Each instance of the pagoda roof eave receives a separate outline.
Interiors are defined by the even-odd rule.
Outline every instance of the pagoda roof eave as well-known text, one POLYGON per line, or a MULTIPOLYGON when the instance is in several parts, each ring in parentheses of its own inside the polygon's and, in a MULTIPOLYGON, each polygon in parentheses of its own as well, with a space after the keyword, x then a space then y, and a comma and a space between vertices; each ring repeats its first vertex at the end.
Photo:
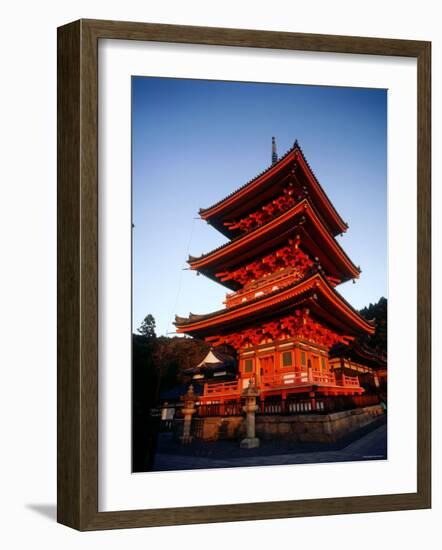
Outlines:
POLYGON ((330 358, 350 358, 355 360, 356 362, 367 363, 381 367, 387 367, 387 359, 385 355, 372 348, 363 342, 355 340, 350 344, 346 345, 342 344, 336 344, 330 351, 330 358))
MULTIPOLYGON (((295 231, 295 227, 291 223, 297 216, 306 216, 318 231, 322 239, 322 245, 326 247, 330 256, 340 265, 341 279, 346 280, 359 277, 360 271, 353 263, 339 244, 327 229, 308 199, 304 199, 293 207, 274 219, 259 227, 226 243, 215 249, 199 257, 189 256, 188 263, 192 269, 199 271, 215 281, 220 282, 214 274, 221 269, 222 262, 232 261, 232 258, 240 256, 247 251, 250 257, 250 252, 258 242, 267 242, 271 234, 273 239, 279 232, 282 236, 288 231, 295 231)), ((236 291, 238 287, 230 282, 220 283, 236 291)))
POLYGON ((178 333, 203 336, 214 330, 240 324, 243 320, 248 320, 252 317, 276 313, 280 310, 296 305, 302 302, 307 302, 314 308, 318 302, 318 311, 322 308, 328 309, 333 307, 335 312, 335 324, 345 326, 349 334, 356 335, 365 333, 373 334, 375 329, 373 324, 365 320, 326 280, 319 272, 300 282, 250 302, 204 315, 192 315, 188 318, 177 317, 175 323, 178 333))
MULTIPOLYGON (((333 234, 345 232, 348 227, 347 223, 342 219, 325 192, 306 159, 302 150, 297 141, 296 141, 291 149, 288 150, 276 163, 269 166, 262 172, 253 178, 221 200, 207 208, 201 208, 199 211, 201 218, 211 223, 217 218, 225 217, 231 208, 240 201, 245 201, 250 194, 255 194, 271 178, 280 171, 284 170, 291 162, 297 161, 301 167, 316 198, 322 207, 323 213, 327 218, 327 223, 331 226, 333 234)), ((216 222, 212 224, 227 235, 228 233, 222 230, 216 222)))

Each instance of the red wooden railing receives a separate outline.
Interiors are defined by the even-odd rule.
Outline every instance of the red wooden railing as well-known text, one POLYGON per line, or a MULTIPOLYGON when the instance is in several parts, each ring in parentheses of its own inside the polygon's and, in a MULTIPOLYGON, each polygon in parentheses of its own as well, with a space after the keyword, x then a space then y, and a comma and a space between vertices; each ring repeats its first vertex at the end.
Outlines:
POLYGON ((284 415, 297 414, 324 413, 322 414, 337 412, 363 407, 380 404, 380 397, 377 395, 342 395, 340 396, 323 396, 311 398, 300 397, 302 398, 294 397, 288 398, 284 400, 276 398, 266 399, 260 399, 258 402, 258 414, 265 415, 284 415))
POLYGON ((226 295, 225 304, 227 308, 230 308, 244 302, 250 301, 262 295, 268 294, 274 290, 280 289, 290 284, 295 280, 300 278, 300 274, 295 274, 290 270, 284 270, 279 274, 275 274, 271 277, 265 279, 266 284, 258 285, 252 288, 244 289, 226 295))
POLYGON ((293 372, 284 374, 270 375, 263 375, 261 378, 261 382, 260 386, 263 388, 284 387, 306 384, 309 382, 307 372, 301 371, 303 372, 293 372))
POLYGON ((345 387, 360 387, 359 378, 356 376, 347 376, 343 374, 342 373, 342 378, 339 382, 341 383, 338 385, 341 385, 345 387))
POLYGON ((224 403, 220 403, 200 404, 197 408, 196 416, 199 417, 224 416, 243 416, 243 406, 241 402, 226 402, 224 403))
MULTIPOLYGON (((299 372, 281 373, 274 375, 262 375, 259 387, 261 389, 270 389, 295 387, 312 384, 320 385, 337 386, 352 388, 360 388, 359 380, 357 376, 352 377, 344 375, 337 381, 334 373, 322 373, 310 371, 297 371, 299 372)), ((236 381, 215 383, 207 383, 204 388, 204 397, 237 396, 241 393, 242 388, 241 379, 236 381)))
POLYGON ((316 384, 337 385, 336 378, 334 373, 323 373, 303 371, 298 371, 284 374, 282 373, 275 375, 261 376, 261 386, 266 388, 277 387, 285 387, 296 386, 313 383, 316 384))
POLYGON ((218 383, 209 383, 205 384, 204 389, 204 396, 221 395, 238 394, 241 389, 240 384, 240 380, 235 381, 218 383))
POLYGON ((318 373, 314 372, 313 375, 313 382, 320 384, 335 385, 336 385, 336 378, 334 373, 318 373))
MULTIPOLYGON (((381 400, 380 395, 372 394, 370 395, 361 395, 319 396, 314 398, 293 396, 284 400, 278 397, 265 399, 259 398, 257 402, 259 415, 290 415, 319 413, 325 414, 380 404, 381 400)), ((233 396, 229 402, 208 404, 202 403, 196 404, 195 418, 214 417, 240 416, 244 415, 243 404, 240 399, 233 401, 233 396)), ((161 408, 151 409, 151 417, 157 419, 159 431, 173 431, 173 421, 183 419, 182 410, 182 403, 176 405, 174 419, 162 420, 161 408)))

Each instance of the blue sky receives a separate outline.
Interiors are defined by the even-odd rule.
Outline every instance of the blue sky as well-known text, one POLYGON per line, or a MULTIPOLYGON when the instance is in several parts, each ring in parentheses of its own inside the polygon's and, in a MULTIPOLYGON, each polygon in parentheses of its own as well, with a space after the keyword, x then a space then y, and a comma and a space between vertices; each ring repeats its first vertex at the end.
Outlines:
POLYGON ((227 289, 217 283, 186 269, 188 253, 197 256, 227 242, 226 238, 197 217, 199 208, 210 206, 268 167, 271 161, 271 137, 275 135, 280 156, 298 140, 310 165, 341 216, 350 225, 347 233, 338 240, 355 264, 361 267, 362 275, 355 285, 350 282, 339 285, 338 291, 358 309, 387 295, 387 90, 348 88, 133 77, 132 84, 133 240, 133 327, 135 331, 147 313, 153 313, 157 324, 157 335, 174 332, 174 314, 206 313, 220 308, 227 289))

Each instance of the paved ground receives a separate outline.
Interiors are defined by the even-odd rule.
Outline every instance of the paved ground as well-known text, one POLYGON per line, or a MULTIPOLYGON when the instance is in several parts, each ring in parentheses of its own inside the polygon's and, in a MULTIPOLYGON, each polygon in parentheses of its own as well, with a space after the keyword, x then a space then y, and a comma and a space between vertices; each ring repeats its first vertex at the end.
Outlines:
POLYGON ((248 450, 239 448, 238 443, 233 441, 203 442, 196 442, 191 445, 183 446, 172 440, 170 434, 163 434, 158 445, 153 467, 155 471, 201 469, 246 466, 253 466, 314 463, 387 459, 387 428, 385 418, 381 421, 374 423, 351 438, 339 444, 331 445, 296 444, 287 442, 267 441, 262 441, 260 448, 248 450))

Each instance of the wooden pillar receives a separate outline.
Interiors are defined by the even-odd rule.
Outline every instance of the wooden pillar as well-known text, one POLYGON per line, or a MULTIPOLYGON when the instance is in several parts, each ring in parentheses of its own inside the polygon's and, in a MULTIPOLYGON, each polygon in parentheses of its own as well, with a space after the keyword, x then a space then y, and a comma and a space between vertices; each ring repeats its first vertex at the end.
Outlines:
POLYGON ((309 394, 311 405, 312 410, 313 412, 316 411, 316 396, 315 392, 310 392, 309 394))
POLYGON ((262 415, 265 411, 265 396, 263 395, 261 396, 260 405, 260 411, 262 415))
POLYGON ((373 376, 374 380, 374 383, 377 389, 378 387, 379 389, 380 384, 379 379, 376 373, 375 372, 373 376))
POLYGON ((308 373, 308 380, 309 382, 313 382, 313 371, 311 361, 309 358, 307 362, 308 368, 307 367, 308 373))

